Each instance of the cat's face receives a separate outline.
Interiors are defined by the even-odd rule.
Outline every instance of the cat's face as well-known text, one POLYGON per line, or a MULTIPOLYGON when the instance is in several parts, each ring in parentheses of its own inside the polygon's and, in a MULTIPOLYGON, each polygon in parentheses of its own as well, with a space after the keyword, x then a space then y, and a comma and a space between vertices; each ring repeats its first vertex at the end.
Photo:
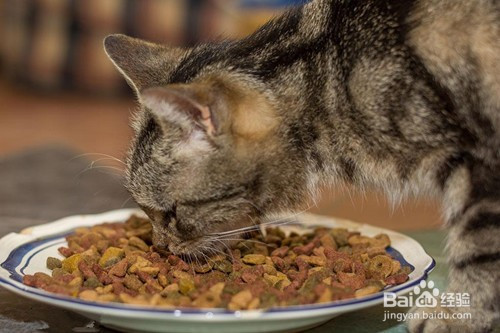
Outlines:
POLYGON ((134 121, 135 137, 128 157, 126 185, 133 197, 153 221, 153 243, 159 247, 167 247, 176 254, 193 254, 221 250, 240 235, 218 239, 221 232, 237 229, 257 223, 261 213, 261 198, 265 197, 263 191, 270 187, 263 184, 267 178, 263 176, 272 146, 276 144, 274 133, 278 125, 270 101, 249 82, 236 75, 208 74, 195 79, 191 82, 171 84, 162 81, 162 77, 167 78, 181 52, 169 63, 165 63, 171 56, 165 49, 121 36, 114 36, 107 39, 105 44, 108 54, 136 90, 141 106, 134 121))

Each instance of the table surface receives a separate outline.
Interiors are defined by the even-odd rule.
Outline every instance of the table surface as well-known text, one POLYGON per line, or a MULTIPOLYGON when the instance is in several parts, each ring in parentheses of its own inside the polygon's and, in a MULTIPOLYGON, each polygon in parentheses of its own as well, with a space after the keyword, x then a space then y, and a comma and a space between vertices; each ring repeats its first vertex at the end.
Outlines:
MULTIPOLYGON (((2 182, 0 189, 0 237, 10 232, 16 232, 25 227, 48 222, 67 215, 92 213, 133 206, 120 183, 109 176, 93 172, 75 179, 75 175, 86 169, 89 160, 75 159, 75 153, 59 147, 33 151, 0 160, 0 178, 2 182)), ((101 326, 75 313, 19 297, 0 287, 0 333, 21 332, 116 332, 101 326)), ((356 312, 345 314, 334 319, 319 327, 306 331, 310 333, 345 332, 406 332, 404 324, 393 321, 383 321, 384 308, 380 305, 356 312)), ((430 276, 440 290, 444 290, 448 267, 443 256, 444 232, 438 230, 407 233, 421 243, 426 250, 436 261, 436 267, 430 276)), ((394 309, 394 311, 405 311, 408 309, 394 309)))

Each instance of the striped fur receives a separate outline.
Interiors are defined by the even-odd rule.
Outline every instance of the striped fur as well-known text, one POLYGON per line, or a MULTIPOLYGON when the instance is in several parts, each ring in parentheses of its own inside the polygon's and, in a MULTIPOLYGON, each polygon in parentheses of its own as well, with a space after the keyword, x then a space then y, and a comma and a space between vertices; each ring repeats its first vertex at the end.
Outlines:
POLYGON ((409 327, 411 332, 486 332, 499 317, 500 223, 500 4, 493 0, 314 0, 277 18, 243 40, 200 45, 190 50, 170 49, 122 36, 109 36, 105 42, 107 52, 135 89, 144 107, 135 120, 137 135, 131 149, 127 187, 139 204, 158 213, 154 226, 155 243, 160 246, 169 243, 172 251, 191 254, 221 244, 202 244, 199 237, 255 223, 261 217, 283 209, 297 208, 316 193, 319 185, 347 181, 360 187, 373 186, 383 189, 395 201, 409 195, 426 195, 441 198, 449 232, 448 249, 451 270, 449 291, 472 293, 472 321, 412 321, 409 327), (161 87, 168 96, 177 85, 182 85, 181 101, 146 104, 143 95, 145 89, 161 87))

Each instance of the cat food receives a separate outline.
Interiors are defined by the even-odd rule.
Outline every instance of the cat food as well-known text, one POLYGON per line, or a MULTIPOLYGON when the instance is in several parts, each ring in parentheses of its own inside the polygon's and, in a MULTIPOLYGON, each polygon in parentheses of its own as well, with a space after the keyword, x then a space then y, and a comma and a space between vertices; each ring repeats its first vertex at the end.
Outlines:
POLYGON ((156 250, 151 243, 151 225, 147 219, 133 216, 124 223, 109 223, 81 229, 66 237, 68 245, 58 249, 64 259, 47 257, 47 266, 51 271, 51 275, 40 272, 25 276, 23 281, 26 285, 63 295, 77 297, 86 301, 111 302, 166 307, 225 308, 232 310, 242 310, 319 303, 365 296, 379 291, 389 285, 401 284, 407 280, 410 269, 391 257, 386 251, 391 242, 386 234, 369 237, 343 229, 318 228, 305 234, 292 233, 286 234, 281 228, 268 228, 264 234, 257 234, 242 240, 226 253, 221 252, 210 256, 206 254, 191 261, 164 251, 156 250))

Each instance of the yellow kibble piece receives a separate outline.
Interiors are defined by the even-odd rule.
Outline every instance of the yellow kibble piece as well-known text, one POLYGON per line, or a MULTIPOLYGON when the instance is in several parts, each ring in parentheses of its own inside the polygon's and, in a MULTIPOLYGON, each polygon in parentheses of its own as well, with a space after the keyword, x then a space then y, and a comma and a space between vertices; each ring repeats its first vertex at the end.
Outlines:
POLYGON ((248 310, 253 310, 258 308, 260 304, 260 299, 256 297, 255 298, 251 300, 247 307, 248 310))
POLYGON ((371 285, 363 288, 359 289, 355 291, 355 297, 358 298, 375 293, 381 290, 375 286, 371 285))
POLYGON ((128 270, 129 273, 135 273, 141 268, 148 267, 152 265, 152 263, 148 260, 144 258, 141 256, 137 256, 134 264, 130 266, 130 267, 128 270))
POLYGON ((196 288, 192 279, 182 278, 181 278, 178 283, 180 292, 185 295, 186 295, 196 288))
POLYGON ((80 277, 76 277, 68 283, 68 286, 71 287, 80 287, 82 285, 83 281, 84 280, 80 277))
POLYGON ((116 263, 123 258, 125 254, 123 249, 115 247, 109 247, 103 254, 99 261, 99 265, 102 267, 107 267, 112 265, 116 263))
POLYGON ((157 267, 142 267, 138 269, 140 271, 148 274, 152 276, 156 276, 158 273, 160 269, 157 267))
POLYGON ((237 310, 246 309, 248 305, 251 301, 253 298, 251 292, 248 290, 243 290, 232 297, 230 302, 228 306, 229 310, 233 311, 237 310))
POLYGON ((256 265, 264 264, 266 261, 266 256, 259 254, 246 254, 242 259, 243 262, 247 264, 251 264, 256 265))
POLYGON ((276 276, 265 273, 264 274, 263 276, 266 282, 267 281, 270 285, 274 286, 275 285, 280 281, 282 280, 282 279, 276 276))
POLYGON ((333 295, 331 290, 329 289, 331 288, 327 288, 321 295, 318 299, 317 303, 323 303, 332 301, 332 297, 333 295))
POLYGON ((164 288, 164 291, 168 293, 169 292, 178 292, 179 290, 179 285, 176 283, 174 283, 169 285, 164 288))
POLYGON ((149 250, 149 246, 141 239, 135 236, 134 236, 129 239, 128 244, 129 245, 133 246, 143 251, 147 251, 149 250))
POLYGON ((116 296, 114 294, 108 293, 106 294, 99 295, 97 300, 99 301, 106 302, 111 302, 116 300, 116 296))
POLYGON ((92 290, 85 290, 81 292, 80 292, 78 296, 81 299, 88 301, 96 301, 98 297, 98 293, 96 291, 92 290))
POLYGON ((78 269, 78 265, 79 263, 82 259, 82 255, 80 254, 75 254, 67 258, 62 261, 62 268, 66 271, 70 273, 72 273, 76 270, 78 269))

